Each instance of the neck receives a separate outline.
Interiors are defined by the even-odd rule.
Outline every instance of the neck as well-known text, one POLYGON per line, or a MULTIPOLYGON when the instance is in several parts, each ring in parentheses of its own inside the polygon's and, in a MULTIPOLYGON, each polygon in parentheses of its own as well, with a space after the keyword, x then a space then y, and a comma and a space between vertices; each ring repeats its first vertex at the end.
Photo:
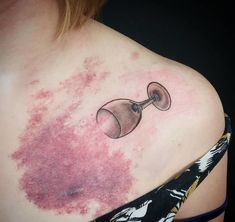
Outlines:
POLYGON ((0 61, 1 73, 5 73, 10 72, 17 69, 23 65, 23 61, 25 61, 35 56, 41 55, 55 44, 55 34, 57 26, 58 15, 58 11, 56 1, 50 0, 4 0, 0 2, 0 61))

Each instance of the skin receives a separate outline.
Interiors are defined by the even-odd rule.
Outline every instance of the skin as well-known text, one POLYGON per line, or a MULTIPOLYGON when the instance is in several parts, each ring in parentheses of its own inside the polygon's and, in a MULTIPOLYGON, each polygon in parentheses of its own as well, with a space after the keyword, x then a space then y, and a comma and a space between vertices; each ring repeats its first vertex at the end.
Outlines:
POLYGON ((19 168, 25 167, 26 170, 20 180, 20 187, 26 194, 28 200, 37 206, 42 209, 54 210, 60 213, 65 213, 80 212, 82 215, 87 213, 91 201, 96 201, 100 204, 99 211, 103 211, 121 204, 126 200, 126 194, 130 189, 133 179, 130 173, 130 167, 131 161, 126 159, 120 150, 109 154, 109 141, 102 133, 97 126, 92 114, 83 118, 76 123, 73 122, 73 117, 80 109, 81 104, 86 102, 80 99, 86 91, 89 90, 91 84, 95 84, 98 89, 100 82, 107 78, 105 73, 96 78, 93 71, 93 63, 84 72, 70 77, 59 84, 59 87, 52 91, 44 90, 40 90, 32 95, 33 101, 32 107, 28 111, 29 118, 28 123, 20 139, 20 146, 17 151, 12 154, 12 159, 17 160, 19 168), (58 101, 55 99, 64 93, 66 98, 69 97, 73 103, 70 102, 65 105, 66 101, 58 101), (60 110, 57 114, 47 118, 48 110, 53 110, 56 105, 60 110), (116 196, 116 193, 124 194, 116 196))
MULTIPOLYGON (((0 134, 1 138, 1 146, 0 193, 2 200, 0 204, 0 214, 3 220, 11 222, 18 221, 88 221, 136 198, 158 186, 205 153, 220 137, 223 131, 224 122, 222 105, 213 87, 196 71, 155 54, 124 36, 92 20, 88 21, 81 29, 67 33, 62 40, 54 40, 58 14, 56 3, 52 1, 26 1, 4 1, 0 3, 0 65, 1 69, 0 82, 1 120, 0 134), (146 100, 146 86, 153 81, 161 83, 170 93, 172 101, 171 108, 164 113, 151 106, 145 109, 141 121, 135 130, 126 136, 115 140, 107 138, 96 124, 96 112, 106 102, 118 98, 126 98, 138 101, 146 100), (118 45, 117 51, 112 49, 118 45)), ((226 156, 204 183, 199 187, 182 208, 177 217, 182 218, 217 208, 223 201, 225 196, 226 174, 226 156), (208 195, 207 201, 203 196, 208 195)), ((222 221, 221 217, 214 221, 222 221)))

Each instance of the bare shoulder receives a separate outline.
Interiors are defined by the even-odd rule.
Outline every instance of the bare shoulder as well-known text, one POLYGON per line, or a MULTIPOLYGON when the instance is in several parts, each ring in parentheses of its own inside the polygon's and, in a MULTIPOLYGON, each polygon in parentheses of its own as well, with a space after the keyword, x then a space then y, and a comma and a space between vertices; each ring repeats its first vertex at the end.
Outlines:
MULTIPOLYGON (((168 91, 171 97, 172 103, 170 109, 164 112, 157 111, 154 106, 150 107, 143 112, 143 122, 140 128, 136 129, 139 138, 148 139, 152 143, 148 143, 149 149, 145 151, 146 159, 142 159, 143 163, 148 162, 149 166, 145 168, 140 164, 145 170, 155 169, 157 180, 153 181, 158 185, 203 155, 218 141, 222 134, 224 129, 224 112, 222 104, 216 90, 204 76, 195 70, 183 64, 168 59, 154 53, 134 42, 130 41, 124 37, 123 40, 123 46, 125 50, 120 52, 127 62, 122 62, 127 65, 123 68, 128 70, 120 71, 121 75, 117 74, 122 88, 122 92, 127 92, 125 96, 141 101, 146 97, 146 87, 151 82, 158 82, 164 86, 168 91), (150 157, 154 154, 161 157, 161 161, 154 159, 150 157)), ((212 172, 186 202, 178 214, 176 218, 184 218, 194 216, 201 213, 212 210, 220 206, 224 202, 226 194, 227 154, 225 155, 212 172)), ((144 172, 136 173, 143 177, 144 172)), ((221 221, 222 216, 214 220, 221 221)), ((148 189, 153 185, 150 181, 148 189)))
MULTIPOLYGON (((189 159, 192 157, 196 159, 204 154, 216 143, 223 133, 224 127, 224 111, 219 97, 216 91, 209 81, 196 71, 188 67, 184 67, 180 65, 185 70, 185 74, 189 76, 189 81, 191 81, 195 88, 195 92, 202 102, 199 106, 192 96, 191 105, 196 108, 193 118, 195 121, 189 122, 189 127, 195 128, 198 133, 192 137, 191 146, 188 146, 189 152, 189 156, 187 156, 187 151, 182 155, 189 159), (197 113, 196 109, 200 109, 201 113, 197 113)), ((213 170, 202 183, 187 200, 178 213, 176 217, 178 219, 188 218, 211 211, 221 206, 224 202, 226 198, 227 165, 227 152, 220 162, 215 167, 213 170)), ((212 220, 213 221, 223 221, 223 214, 212 220)), ((189 131, 186 135, 190 138, 192 136, 189 131)))
MULTIPOLYGON (((169 92, 172 100, 171 109, 169 109, 167 119, 174 118, 174 121, 178 120, 182 124, 191 124, 197 133, 198 139, 208 138, 209 146, 214 144, 218 140, 222 133, 224 128, 224 113, 222 104, 216 90, 206 78, 196 70, 183 64, 171 60, 154 53, 141 45, 112 30, 107 29, 108 35, 112 40, 108 48, 106 61, 112 67, 112 71, 122 85, 125 83, 128 90, 121 90, 126 91, 130 90, 130 97, 132 89, 140 92, 145 90, 145 88, 149 82, 154 81, 161 83, 169 92), (205 131, 201 134, 198 132, 205 128, 207 136, 205 135, 205 131), (117 50, 113 51, 114 45, 118 45, 117 50)), ((145 98, 143 97, 146 96, 139 93, 139 97, 145 98)))

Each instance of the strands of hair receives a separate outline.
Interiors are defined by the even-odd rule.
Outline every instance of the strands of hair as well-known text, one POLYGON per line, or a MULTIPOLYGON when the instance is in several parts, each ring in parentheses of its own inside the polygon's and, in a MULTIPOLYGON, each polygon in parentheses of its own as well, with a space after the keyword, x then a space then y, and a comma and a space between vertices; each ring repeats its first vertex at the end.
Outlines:
POLYGON ((72 29, 79 28, 90 18, 96 18, 102 6, 105 2, 105 0, 57 0, 59 11, 59 18, 57 31, 56 36, 57 38, 61 37, 65 33, 72 29))

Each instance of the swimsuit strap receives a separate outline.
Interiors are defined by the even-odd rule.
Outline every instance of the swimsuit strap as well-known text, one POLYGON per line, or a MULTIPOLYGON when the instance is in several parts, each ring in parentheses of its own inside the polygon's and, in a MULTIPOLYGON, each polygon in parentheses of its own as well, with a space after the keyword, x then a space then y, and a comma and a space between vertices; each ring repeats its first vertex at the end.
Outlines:
MULTIPOLYGON (((208 221, 213 219, 217 217, 225 211, 227 207, 228 204, 227 197, 223 204, 219 207, 215 209, 210 211, 193 217, 182 219, 178 220, 181 222, 208 222, 208 221)), ((175 221, 177 222, 177 220, 175 221)))

